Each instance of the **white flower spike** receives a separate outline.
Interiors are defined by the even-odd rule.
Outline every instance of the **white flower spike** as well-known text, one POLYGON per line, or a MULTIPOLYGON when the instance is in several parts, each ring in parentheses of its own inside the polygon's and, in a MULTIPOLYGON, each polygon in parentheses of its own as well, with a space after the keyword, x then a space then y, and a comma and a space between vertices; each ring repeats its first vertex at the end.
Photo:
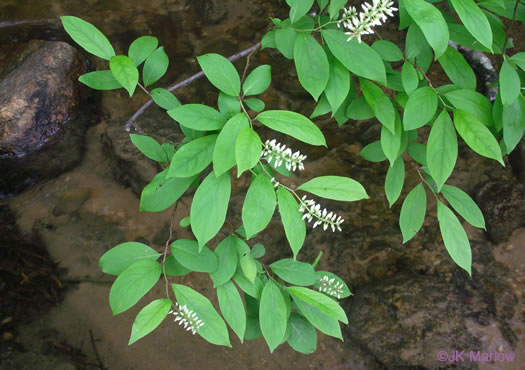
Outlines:
POLYGON ((319 225, 323 224, 323 230, 327 230, 329 226, 334 233, 337 228, 338 231, 342 231, 340 226, 344 219, 332 212, 328 212, 325 208, 322 212, 321 210, 321 206, 315 203, 315 201, 306 199, 306 195, 300 200, 300 205, 299 212, 304 213, 302 220, 307 219, 308 222, 311 222, 314 217, 317 218, 312 228, 315 228, 319 225))
POLYGON ((295 171, 296 169, 303 170, 304 168, 303 162, 307 155, 301 155, 299 150, 292 154, 292 150, 284 145, 277 143, 275 139, 271 140, 267 140, 264 145, 263 150, 260 157, 266 159, 267 162, 271 164, 272 160, 274 161, 274 167, 278 167, 284 163, 287 170, 290 171, 295 171))
POLYGON ((201 321, 195 312, 189 309, 188 309, 186 305, 182 305, 182 306, 178 303, 176 303, 176 311, 170 311, 169 313, 175 316, 174 322, 178 322, 179 325, 184 325, 184 327, 187 331, 191 330, 193 335, 205 324, 202 320, 201 321))
POLYGON ((341 282, 335 281, 335 277, 331 279, 326 275, 319 280, 319 291, 340 299, 340 298, 343 293, 343 285, 341 282))

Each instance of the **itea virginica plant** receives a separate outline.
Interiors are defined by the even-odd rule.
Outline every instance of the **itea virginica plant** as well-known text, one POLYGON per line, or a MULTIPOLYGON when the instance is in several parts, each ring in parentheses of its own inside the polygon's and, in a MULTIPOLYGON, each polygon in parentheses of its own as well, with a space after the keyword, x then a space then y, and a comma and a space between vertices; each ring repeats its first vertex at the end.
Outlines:
POLYGON ((381 125, 380 139, 365 146, 360 155, 371 162, 389 161, 384 190, 391 207, 400 197, 405 181, 405 161, 412 161, 421 181, 409 191, 402 204, 399 222, 404 244, 421 229, 427 210, 427 192, 435 198, 438 222, 446 250, 455 263, 470 275, 472 258, 469 241, 456 212, 474 227, 485 228, 483 215, 472 199, 459 188, 446 184, 456 165, 459 136, 476 154, 500 161, 515 148, 525 132, 525 100, 523 96, 525 53, 506 54, 513 44, 498 16, 524 22, 523 6, 517 1, 453 0, 439 8, 424 0, 401 0, 398 4, 388 0, 375 0, 361 5, 362 12, 340 0, 286 0, 291 16, 285 20, 271 19, 275 27, 261 40, 262 48, 274 48, 294 62, 300 84, 318 103, 310 118, 296 112, 265 109, 265 103, 257 97, 271 84, 271 66, 263 65, 241 76, 230 61, 218 54, 207 54, 196 58, 206 77, 219 90, 218 109, 201 104, 181 104, 171 92, 162 88, 147 89, 167 72, 168 57, 154 36, 141 36, 130 45, 127 55, 116 55, 111 43, 95 26, 71 15, 62 17, 63 26, 72 39, 88 52, 109 61, 109 69, 87 73, 78 80, 96 90, 126 89, 131 97, 138 86, 174 119, 185 137, 179 144, 159 143, 149 136, 130 134, 131 141, 147 157, 165 166, 141 192, 140 211, 155 212, 171 208, 190 187, 196 187, 188 216, 181 220, 180 227, 190 227, 195 239, 168 239, 162 252, 135 241, 117 245, 102 256, 99 264, 105 273, 117 276, 110 290, 109 302, 114 315, 124 312, 139 302, 163 276, 166 295, 147 304, 138 314, 131 329, 130 345, 151 332, 171 314, 182 328, 214 344, 231 346, 226 322, 242 342, 263 336, 271 351, 285 342, 298 352, 310 353, 316 350, 318 331, 343 340, 339 322, 349 323, 338 301, 352 295, 345 282, 329 271, 315 271, 322 253, 311 264, 297 259, 306 237, 306 221, 328 233, 344 229, 344 218, 321 206, 322 201, 310 196, 348 202, 369 198, 363 186, 351 178, 325 175, 311 179, 294 189, 287 185, 287 176, 308 166, 306 156, 288 147, 296 140, 315 146, 327 146, 323 134, 310 119, 330 113, 341 126, 349 120, 377 119, 381 125), (452 45, 502 55, 498 95, 493 102, 476 91, 476 77, 471 67, 452 45), (293 255, 266 265, 259 260, 265 253, 265 246, 249 241, 265 230, 277 210, 293 255), (244 174, 251 179, 242 208, 241 225, 220 241, 217 235, 226 221, 232 182, 244 174), (208 273, 216 292, 221 316, 209 299, 190 287, 176 283, 177 277, 192 272, 208 273), (377 28, 398 11, 406 51, 380 36, 377 28), (436 60, 452 83, 441 86, 434 85, 426 72, 436 60), (293 138, 285 146, 270 137, 263 143, 256 129, 262 126, 293 138), (366 41, 375 36, 380 37, 370 47, 366 41), (212 249, 206 244, 218 240, 212 249))

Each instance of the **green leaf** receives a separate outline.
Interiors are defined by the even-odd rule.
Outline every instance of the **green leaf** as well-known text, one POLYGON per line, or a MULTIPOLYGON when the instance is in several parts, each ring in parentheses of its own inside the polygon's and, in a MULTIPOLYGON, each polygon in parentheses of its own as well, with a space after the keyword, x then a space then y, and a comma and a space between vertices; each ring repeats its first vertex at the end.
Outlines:
POLYGON ((287 342, 294 350, 304 354, 309 354, 315 352, 317 347, 317 336, 315 328, 302 316, 295 313, 291 313, 289 320, 291 326, 291 330, 287 342))
POLYGON ((382 150, 385 155, 389 160, 391 166, 393 166, 395 160, 399 157, 403 134, 403 131, 401 121, 397 112, 395 112, 395 127, 394 134, 383 125, 381 127, 381 146, 382 150))
POLYGON ((413 20, 419 27, 423 33, 426 39, 434 51, 437 59, 444 53, 448 46, 449 34, 447 25, 440 11, 434 6, 423 0, 410 0, 408 1, 404 1, 403 4, 408 13, 413 20))
POLYGON ((172 288, 175 294, 177 301, 180 305, 186 305, 186 307, 195 313, 204 324, 197 332, 199 335, 212 344, 221 345, 231 347, 227 327, 224 321, 219 315, 209 300, 209 299, 192 289, 186 286, 177 284, 172 284, 172 288))
POLYGON ((263 335, 272 353, 277 346, 282 342, 285 335, 287 324, 289 310, 288 310, 283 296, 279 288, 272 280, 268 280, 265 285, 261 296, 259 312, 260 327, 263 335))
POLYGON ((260 278, 256 276, 254 283, 252 283, 246 278, 241 270, 240 265, 233 277, 234 281, 236 282, 240 289, 241 289, 247 294, 252 297, 256 299, 260 299, 262 291, 264 287, 264 284, 260 278))
POLYGON ((277 48, 275 39, 276 31, 275 29, 272 29, 264 35, 261 41, 261 50, 265 49, 266 48, 277 48))
POLYGON ((131 265, 124 270, 117 278, 112 285, 109 296, 109 301, 112 312, 114 316, 127 310, 137 303, 158 281, 162 271, 162 267, 158 262, 150 260, 142 260, 131 265))
POLYGON ((201 172, 211 163, 215 142, 217 138, 217 135, 209 135, 194 140, 184 145, 177 151, 173 157, 169 168, 167 177, 191 177, 201 172))
POLYGON ((291 7, 289 14, 292 23, 295 22, 308 13, 308 12, 312 6, 314 0, 286 0, 287 4, 291 7))
POLYGON ((359 76, 376 81, 386 86, 386 74, 383 62, 379 54, 373 49, 365 43, 359 43, 355 38, 347 42, 347 35, 338 30, 330 30, 326 29, 321 31, 322 37, 326 42, 330 50, 337 59, 351 72, 359 76), (357 55, 360 57, 355 57, 357 55))
POLYGON ((384 61, 391 62, 395 62, 403 60, 403 54, 397 45, 389 41, 385 40, 377 40, 372 44, 372 48, 379 54, 384 61))
POLYGON ((418 88, 419 81, 418 76, 416 70, 409 61, 405 61, 403 65, 401 75, 403 87, 406 93, 409 95, 418 88))
POLYGON ((264 230, 269 223, 274 213, 276 205, 276 196, 274 188, 269 178, 264 174, 259 174, 252 182, 246 194, 246 196, 242 210, 242 220, 248 239, 257 233, 264 230))
POLYGON ((395 132, 395 111, 391 101, 385 94, 382 89, 371 82, 366 80, 361 80, 361 85, 364 97, 376 116, 383 126, 384 126, 393 133, 395 132))
POLYGON ((247 98, 249 99, 245 99, 244 102, 250 109, 256 112, 260 112, 264 110, 265 106, 264 102, 262 100, 255 98, 247 98))
POLYGON ((391 208, 394 203, 395 203, 401 193, 403 187, 405 174, 405 167, 403 159, 400 155, 395 161, 392 166, 388 169, 385 181, 385 194, 391 208))
POLYGON ((454 112, 454 123, 459 134, 470 148, 477 153, 488 158, 494 159, 501 163, 504 167, 501 150, 497 141, 487 127, 473 116, 457 108, 454 112))
POLYGON ((157 105, 169 111, 181 106, 181 104, 177 98, 172 93, 165 89, 161 88, 154 88, 150 93, 153 100, 157 105))
POLYGON ((331 0, 330 3, 328 10, 329 14, 331 20, 338 18, 340 10, 343 8, 347 1, 348 0, 331 0))
POLYGON ((101 31, 91 24, 79 18, 72 16, 62 16, 61 19, 63 27, 72 39, 84 49, 90 53, 103 59, 110 60, 115 54, 113 47, 101 31))
POLYGON ((136 242, 125 242, 114 247, 105 253, 99 260, 99 265, 104 273, 114 275, 116 276, 121 274, 127 268, 137 262, 145 260, 155 261, 160 257, 160 253, 159 253, 148 246, 144 244, 136 242))
POLYGON ((168 161, 165 152, 160 144, 151 137, 143 135, 130 134, 130 138, 134 145, 147 157, 157 162, 164 163, 168 161))
POLYGON ((360 183, 348 177, 332 176, 320 176, 322 177, 317 177, 310 180, 298 187, 297 190, 301 190, 309 192, 320 197, 342 201, 355 201, 368 198, 366 191, 360 183))
POLYGON ((502 65, 499 75, 499 80, 501 99, 504 107, 512 104, 516 100, 520 93, 521 86, 520 85, 520 78, 515 68, 511 65, 509 61, 505 60, 502 65))
POLYGON ((239 113, 228 120, 219 134, 213 152, 213 166, 215 174, 219 176, 232 168, 236 164, 235 149, 235 144, 238 134, 241 129, 250 127, 249 121, 245 114, 239 113))
POLYGON ((160 47, 148 56, 145 62, 143 69, 143 79, 145 86, 151 85, 158 81, 166 72, 168 68, 169 63, 169 59, 167 55, 164 50, 164 47, 160 47))
POLYGON ((259 243, 254 245, 250 253, 251 257, 257 259, 263 257, 265 254, 265 248, 261 243, 260 245, 259 243))
POLYGON ((330 112, 331 111, 331 107, 328 101, 325 93, 323 93, 318 103, 314 109, 314 110, 310 116, 311 119, 318 117, 330 112))
POLYGON ((436 92, 428 86, 424 86, 413 92, 409 97, 405 109, 403 120, 403 126, 405 131, 420 128, 430 121, 434 116, 437 110, 438 100, 436 92))
POLYGON ((297 36, 297 32, 292 28, 288 24, 288 26, 281 29, 277 29, 275 33, 275 43, 278 50, 288 59, 293 59, 294 55, 294 51, 295 41, 297 36))
POLYGON ((301 214, 299 211, 299 206, 290 192, 282 187, 279 187, 277 191, 279 210, 284 228, 286 237, 290 244, 295 259, 303 244, 306 234, 306 226, 301 214))
POLYGON ((294 301, 300 300, 304 302, 313 307, 318 308, 322 312, 333 318, 334 318, 348 325, 348 320, 346 314, 340 305, 335 301, 331 298, 322 293, 303 287, 299 287, 293 286, 287 288, 288 292, 294 297, 294 301))
POLYGON ((387 159, 385 155, 382 150, 380 141, 376 141, 367 145, 361 150, 360 155, 361 156, 367 160, 371 162, 381 162, 387 159))
POLYGON ((229 236, 222 240, 217 247, 214 252, 218 262, 218 267, 216 271, 210 274, 210 276, 214 283, 214 288, 222 285, 231 279, 235 273, 238 263, 238 257, 235 238, 233 236, 229 236))
POLYGON ((237 335, 242 343, 243 342, 246 329, 246 315, 243 303, 239 293, 234 285, 230 280, 217 288, 217 295, 221 312, 227 322, 237 335))
POLYGON ((209 81, 217 88, 227 94, 233 96, 240 96, 240 77, 232 63, 228 59, 218 54, 210 53, 197 57, 198 62, 209 81))
POLYGON ((471 275, 471 268, 472 258, 470 244, 466 233, 461 224, 453 212, 440 201, 437 199, 437 212, 438 222, 445 246, 449 254, 455 263, 466 271, 471 275))
POLYGON ((79 81, 91 88, 97 90, 111 90, 118 89, 123 87, 115 78, 110 70, 104 70, 100 71, 96 71, 84 74, 79 77, 79 81))
POLYGON ((191 272, 192 271, 188 269, 183 266, 176 260, 174 256, 167 256, 165 262, 165 271, 167 275, 174 276, 182 276, 187 274, 191 272))
POLYGON ((138 66, 143 62, 157 49, 158 43, 158 38, 151 36, 143 36, 138 38, 132 42, 129 48, 128 53, 129 58, 133 61, 136 66, 138 66))
POLYGON ((224 116, 221 113, 214 109, 205 105, 199 104, 185 104, 172 109, 167 112, 170 116, 172 118, 184 126, 192 129, 202 131, 217 130, 222 128, 225 122, 224 116))
POLYGON ((512 105, 502 107, 503 138, 508 154, 513 151, 522 138, 525 130, 525 99, 522 97, 518 97, 512 105))
MULTIPOLYGON (((467 62, 460 52, 449 46, 443 54, 437 59, 446 74, 453 83, 465 89, 476 90, 476 76, 470 65, 467 62)), ((458 0, 462 2, 466 0, 458 0)))
POLYGON ((454 127, 449 115, 446 111, 442 111, 433 125, 428 139, 427 154, 426 156, 428 165, 428 169, 433 179, 436 183, 438 192, 451 174, 454 168, 457 159, 458 151, 458 146, 456 134, 454 127))
POLYGON ((350 83, 351 85, 350 75, 348 71, 340 62, 333 58, 330 62, 330 70, 328 82, 326 86, 325 93, 327 99, 331 106, 332 112, 336 112, 340 108, 344 101, 350 90, 350 83))
POLYGON ((244 82, 242 87, 244 95, 255 95, 263 93, 269 86, 271 82, 271 65, 261 65, 252 71, 246 78, 244 82))
POLYGON ((407 147, 407 152, 413 160, 425 167, 427 167, 427 145, 416 143, 410 143, 407 147))
POLYGON ((321 145, 326 146, 326 142, 322 133, 316 125, 310 120, 301 114, 289 111, 279 110, 270 110, 261 113, 254 118, 265 126, 271 129, 291 136, 299 140, 312 145, 321 145))
POLYGON ((484 124, 485 126, 490 127, 493 125, 492 114, 492 106, 489 100, 484 96, 472 90, 458 89, 446 93, 445 96, 455 108, 460 109, 472 115, 484 124))
POLYGON ((187 239, 179 239, 171 244, 171 252, 178 262, 183 266, 193 271, 212 273, 217 271, 218 265, 217 257, 212 253, 210 249, 204 246, 201 249, 196 241, 187 239))
POLYGON ((328 60, 325 52, 312 35, 302 31, 296 38, 294 49, 294 60, 299 80, 304 89, 308 91, 316 101, 324 90, 328 82, 330 71, 328 60))
POLYGON ((339 297, 340 298, 345 298, 351 296, 352 294, 349 289, 347 285, 341 278, 334 274, 330 272, 324 271, 316 271, 316 275, 317 279, 316 283, 314 284, 314 288, 319 290, 321 287, 320 283, 322 279, 324 279, 328 278, 329 280, 334 279, 334 285, 338 283, 342 286, 342 291, 339 297))
POLYGON ((372 109, 363 96, 359 97, 359 98, 352 100, 346 111, 346 116, 351 119, 356 120, 365 120, 373 118, 375 114, 372 109))
POLYGON ((224 223, 226 216, 231 190, 231 183, 229 173, 225 173, 217 178, 212 171, 204 180, 196 191, 191 207, 191 211, 190 215, 191 219, 192 230, 198 241, 200 249, 207 242, 215 236, 224 223))
POLYGON ((285 258, 287 259, 282 259, 271 264, 270 267, 275 274, 288 283, 297 285, 306 286, 313 285, 317 280, 314 269, 310 264, 303 262, 298 261, 290 258, 285 258))
POLYGON ((331 0, 317 0, 317 2, 319 6, 320 11, 324 10, 330 1, 331 0))
POLYGON ((469 195, 460 189, 454 186, 444 185, 441 192, 445 198, 453 208, 457 212, 468 222, 473 226, 479 228, 485 229, 485 223, 483 215, 477 204, 473 201, 469 195))
POLYGON ((413 188, 404 200, 401 210, 399 222, 403 237, 403 243, 408 242, 419 230, 422 227, 426 211, 426 194, 423 186, 420 182, 416 187, 413 188))
POLYGON ((258 162, 261 156, 262 150, 262 143, 258 134, 251 128, 246 127, 239 130, 235 143, 235 152, 237 167, 237 178, 241 176, 243 172, 254 167, 258 162))
POLYGON ((111 72, 114 77, 128 92, 131 98, 138 82, 139 74, 137 69, 132 60, 127 57, 128 56, 115 56, 111 57, 110 62, 110 68, 111 72))
POLYGON ((459 17, 469 32, 482 44, 487 48, 492 51, 492 34, 490 25, 484 13, 473 0, 451 0, 451 4, 452 4, 459 17))
POLYGON ((525 52, 521 52, 514 54, 510 59, 511 61, 524 71, 525 71, 525 52))
POLYGON ((251 284, 254 284, 257 276, 257 266, 256 262, 254 258, 252 258, 250 254, 247 254, 241 257, 239 263, 244 275, 251 284))
POLYGON ((316 328, 325 334, 338 338, 343 340, 342 334, 338 320, 320 310, 318 307, 312 306, 305 302, 299 299, 294 299, 294 302, 302 315, 316 328))
POLYGON ((218 98, 218 106, 221 113, 229 118, 241 112, 241 106, 239 101, 237 97, 226 94, 221 91, 218 98))
POLYGON ((151 332, 160 325, 167 316, 170 310, 172 303, 169 299, 158 299, 151 302, 140 311, 135 320, 132 327, 131 336, 128 345, 131 345, 151 332))
POLYGON ((156 175, 154 179, 144 188, 141 194, 139 210, 142 212, 160 212, 172 206, 184 193, 196 178, 194 176, 185 178, 167 178, 168 170, 164 170, 156 175))

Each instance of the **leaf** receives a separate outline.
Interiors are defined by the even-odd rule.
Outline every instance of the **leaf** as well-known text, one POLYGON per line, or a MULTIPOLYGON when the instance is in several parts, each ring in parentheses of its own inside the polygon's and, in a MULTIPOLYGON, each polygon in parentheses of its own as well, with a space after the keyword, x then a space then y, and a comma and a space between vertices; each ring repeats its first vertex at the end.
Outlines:
POLYGON ((454 123, 459 134, 470 148, 477 153, 488 158, 496 159, 499 162, 504 166, 501 150, 496 140, 487 127, 473 116, 457 108, 454 112, 454 123))
POLYGON ((313 0, 286 0, 287 4, 291 7, 289 14, 292 23, 295 22, 305 15, 309 11, 313 4, 313 0))
POLYGON ((265 285, 261 296, 259 312, 260 327, 263 335, 272 353, 277 346, 282 342, 286 331, 288 315, 289 310, 287 309, 284 298, 278 286, 270 280, 268 280, 265 285))
POLYGON ((311 119, 321 116, 330 112, 331 111, 331 107, 326 97, 326 93, 323 93, 318 103, 314 109, 314 110, 310 116, 311 119))
POLYGON ((218 177, 212 171, 203 181, 196 191, 191 207, 191 211, 190 215, 191 219, 192 230, 198 241, 200 249, 207 242, 215 236, 224 223, 226 216, 231 190, 230 174, 226 173, 218 177))
POLYGON ((130 46, 128 52, 129 57, 134 63, 137 67, 143 62, 157 49, 158 43, 158 38, 151 36, 142 36, 133 41, 130 46))
POLYGON ((128 56, 115 56, 111 57, 110 62, 110 69, 113 76, 118 81, 120 85, 126 89, 131 97, 138 83, 139 73, 137 69, 132 60, 127 57, 128 56))
POLYGON ((100 90, 111 90, 118 89, 123 87, 115 78, 110 70, 104 70, 100 71, 96 71, 84 74, 79 77, 79 81, 93 89, 100 90))
POLYGON ((228 59, 218 54, 210 53, 197 57, 198 62, 209 81, 217 88, 227 94, 233 96, 240 96, 240 77, 232 63, 228 59))
POLYGON ((204 324, 197 332, 199 335, 212 344, 221 345, 231 347, 227 327, 224 321, 219 315, 209 300, 205 296, 186 286, 177 284, 172 284, 172 288, 175 294, 177 301, 180 305, 186 305, 188 309, 194 312, 204 324))
POLYGON ((309 305, 318 309, 329 316, 338 320, 348 325, 348 320, 346 314, 339 304, 331 298, 321 293, 304 287, 299 287, 293 286, 287 288, 288 292, 294 297, 294 301, 301 300, 309 305))
POLYGON ((239 130, 235 143, 235 153, 237 165, 237 178, 239 178, 244 171, 253 168, 258 162, 261 156, 262 150, 262 144, 259 136, 251 127, 246 127, 239 130))
POLYGON ((352 100, 346 111, 346 116, 354 120, 365 120, 373 118, 375 114, 372 110, 363 96, 359 97, 359 98, 352 100))
POLYGON ((426 194, 422 183, 420 183, 413 188, 404 200, 401 210, 399 222, 403 237, 403 244, 409 241, 419 230, 422 227, 426 211, 426 194))
POLYGON ((241 129, 250 127, 248 119, 244 113, 239 113, 228 120, 219 134, 213 152, 213 164, 214 172, 218 177, 230 169, 236 164, 235 149, 235 144, 238 133, 241 129))
POLYGON ((169 63, 169 59, 167 55, 164 50, 164 47, 160 47, 151 54, 146 60, 143 69, 143 76, 144 85, 147 86, 151 85, 158 81, 166 72, 168 68, 169 63))
POLYGON ((395 161, 392 166, 388 169, 385 181, 385 194, 391 208, 394 203, 395 203, 401 193, 403 187, 405 174, 405 167, 403 159, 400 155, 395 161))
POLYGON ((239 263, 241 268, 244 275, 251 284, 254 284, 257 276, 257 265, 255 259, 254 259, 249 255, 251 254, 247 254, 241 257, 239 263))
POLYGON ((160 325, 167 316, 170 310, 172 303, 169 299, 158 299, 151 302, 140 311, 135 320, 132 327, 131 336, 128 345, 131 345, 151 332, 160 325))
POLYGON ((162 108, 169 111, 182 105, 177 98, 172 93, 165 89, 161 88, 154 88, 150 93, 151 97, 156 104, 162 108))
POLYGON ((389 41, 385 40, 377 40, 372 44, 372 48, 379 54, 384 61, 391 62, 395 62, 403 60, 403 54, 397 45, 389 41))
POLYGON ((244 95, 255 95, 263 93, 269 86, 271 82, 271 65, 262 65, 252 70, 244 82, 242 87, 244 95))
POLYGON ((455 166, 458 154, 458 146, 456 134, 454 127, 449 115, 446 111, 442 111, 433 125, 428 139, 427 154, 426 156, 428 165, 428 169, 433 179, 436 183, 438 192, 451 174, 455 166))
POLYGON ((330 62, 330 69, 329 78, 325 90, 325 94, 327 99, 331 106, 332 112, 336 112, 340 108, 344 101, 350 90, 350 86, 351 82, 350 78, 350 74, 346 68, 338 61, 333 58, 330 62))
POLYGON ((302 31, 296 38, 294 49, 294 60, 299 81, 305 90, 309 92, 316 102, 328 83, 330 69, 326 53, 312 35, 302 31))
POLYGON ((301 190, 309 192, 320 197, 342 201, 355 201, 368 198, 366 191, 360 183, 348 177, 332 176, 321 176, 310 180, 298 187, 297 190, 301 190))
POLYGON ((361 150, 360 155, 361 156, 367 160, 371 162, 381 162, 387 159, 385 155, 382 150, 380 141, 376 141, 367 145, 361 150))
POLYGON ((521 52, 514 54, 510 59, 511 61, 524 71, 525 71, 525 52, 521 52))
POLYGON ((469 32, 482 44, 492 52, 492 34, 490 25, 484 13, 473 0, 451 0, 452 5, 463 23, 469 32))
POLYGON ((329 14, 331 20, 338 18, 340 10, 343 8, 347 1, 348 0, 331 0, 330 3, 328 10, 329 14))
POLYGON ((188 269, 183 266, 176 260, 174 256, 167 256, 165 262, 165 272, 167 275, 174 276, 182 276, 187 274, 191 272, 192 271, 188 269))
POLYGON ((449 34, 447 25, 440 11, 434 6, 423 0, 411 0, 402 2, 405 8, 412 19, 419 27, 423 33, 426 39, 434 51, 437 59, 444 53, 448 46, 449 34))
POLYGON ((233 236, 229 236, 222 240, 214 251, 214 254, 218 262, 218 267, 216 271, 210 274, 210 276, 214 283, 214 288, 222 285, 231 279, 235 273, 238 263, 238 257, 235 238, 233 236))
POLYGON ((114 282, 110 290, 109 301, 112 312, 114 316, 127 310, 137 303, 158 281, 162 271, 162 267, 158 262, 150 260, 142 260, 131 265, 124 270, 117 278, 114 282))
POLYGON ((160 212, 172 206, 184 193, 193 182, 196 177, 178 178, 166 178, 168 170, 164 170, 156 175, 154 179, 144 188, 141 194, 139 210, 142 212, 160 212))
POLYGON ((441 192, 445 198, 453 208, 457 212, 468 222, 473 226, 479 228, 485 229, 485 223, 483 215, 481 211, 475 202, 471 199, 469 195, 460 189, 454 186, 444 185, 441 192))
POLYGON ((288 59, 294 59, 294 51, 295 41, 297 36, 297 32, 292 28, 288 25, 289 26, 279 29, 277 29, 275 33, 275 43, 278 50, 288 59))
POLYGON ((405 109, 403 120, 403 126, 405 131, 420 128, 430 121, 435 115, 437 109, 438 101, 437 95, 433 89, 428 86, 424 86, 413 92, 409 97, 405 109))
POLYGON ((246 328, 246 314, 242 300, 237 289, 231 281, 228 281, 217 288, 217 295, 221 312, 227 322, 237 335, 243 344, 246 328))
POLYGON ((219 110, 222 114, 227 116, 229 118, 241 112, 241 106, 239 101, 237 97, 226 94, 223 91, 219 92, 218 103, 219 110))
POLYGON ((381 123, 384 126, 393 133, 395 132, 395 111, 391 101, 385 94, 382 89, 371 82, 366 80, 361 80, 361 86, 365 99, 377 118, 381 123))
POLYGON ((257 233, 265 229, 269 223, 274 213, 276 205, 276 196, 274 188, 269 178, 264 174, 259 174, 252 182, 246 194, 246 196, 242 210, 242 220, 248 239, 257 233))
POLYGON ((259 114, 254 118, 265 126, 271 129, 291 136, 299 140, 312 145, 321 145, 326 146, 325 138, 320 130, 311 120, 300 114, 295 112, 280 110, 269 110, 259 114))
POLYGON ((521 86, 520 85, 520 78, 517 72, 513 66, 506 59, 502 65, 499 75, 500 93, 503 106, 507 106, 512 104, 516 100, 520 93, 521 86))
POLYGON ((462 89, 458 89, 446 93, 445 96, 455 108, 460 109, 472 115, 480 121, 486 126, 489 127, 493 126, 492 113, 492 105, 486 97, 475 91, 462 89))
POLYGON ((417 73, 415 69, 409 61, 405 61, 403 65, 401 75, 403 87, 406 93, 409 95, 418 88, 419 81, 417 73))
POLYGON ((522 97, 518 97, 512 105, 502 107, 503 138, 508 154, 514 150, 514 149, 522 139, 525 128, 525 99, 522 97))
POLYGON ((379 54, 373 49, 365 43, 359 43, 355 38, 347 42, 347 36, 342 32, 338 30, 333 30, 326 29, 321 31, 322 37, 326 42, 330 50, 337 59, 351 72, 357 75, 380 83, 386 86, 386 74, 383 62, 379 54), (357 55, 360 57, 355 57, 357 55))
POLYGON ((146 260, 155 261, 160 257, 160 253, 159 253, 145 244, 136 242, 125 242, 114 247, 105 253, 99 260, 99 265, 104 273, 117 276, 130 266, 139 261, 146 260))
POLYGON ((193 271, 212 273, 216 271, 218 267, 218 261, 216 256, 212 253, 210 249, 204 246, 201 249, 196 241, 187 239, 179 239, 171 244, 171 252, 178 262, 183 266, 193 271))
POLYGON ((289 336, 287 342, 293 349, 304 354, 309 354, 315 352, 317 345, 317 336, 315 328, 302 316, 295 313, 291 313, 289 320, 291 327, 291 331, 289 336))
POLYGON ((233 277, 234 281, 236 282, 240 289, 250 296, 254 297, 256 299, 260 299, 262 291, 264 287, 264 284, 260 278, 256 277, 254 283, 251 283, 244 275, 239 267, 233 277))
POLYGON ((325 278, 328 278, 329 280, 334 279, 334 284, 335 284, 339 283, 342 287, 342 291, 339 297, 340 298, 345 298, 351 296, 352 294, 349 289, 347 285, 341 278, 334 274, 330 272, 324 271, 316 271, 316 275, 317 279, 316 283, 314 284, 314 288, 317 289, 321 288, 320 281, 325 278))
POLYGON ((407 152, 410 156, 413 159, 418 163, 425 167, 427 167, 427 145, 416 143, 410 143, 407 147, 407 152))
POLYGON ((307 303, 299 299, 294 299, 294 302, 302 315, 316 328, 325 334, 338 338, 343 340, 342 334, 338 320, 325 313, 318 308, 307 303))
POLYGON ((270 267, 275 274, 288 283, 297 285, 306 286, 313 285, 317 280, 314 269, 310 264, 303 262, 298 261, 290 258, 285 258, 287 259, 282 259, 271 264, 270 267))
POLYGON ((276 48, 276 43, 275 39, 276 31, 277 30, 273 29, 269 31, 263 36, 263 37, 261 41, 261 50, 265 49, 266 48, 276 48))
POLYGON ((114 49, 104 34, 91 24, 79 18, 72 16, 62 16, 61 19, 63 27, 72 39, 84 49, 90 53, 103 59, 110 60, 115 54, 114 49))
POLYGON ((450 209, 444 205, 441 201, 437 200, 437 212, 438 222, 445 246, 449 254, 455 263, 466 271, 471 275, 471 268, 472 258, 470 244, 466 233, 458 219, 450 209))
POLYGON ((260 112, 264 110, 265 106, 264 102, 262 100, 255 98, 247 98, 249 99, 245 99, 244 102, 250 109, 256 112, 260 112))
MULTIPOLYGON (((449 46, 443 54, 437 59, 446 74, 453 83, 465 89, 476 90, 476 76, 470 65, 467 62, 460 52, 449 46)), ((458 0, 462 2, 467 0, 458 0)))
POLYGON ((289 242, 291 248, 295 259, 304 242, 306 234, 306 226, 301 214, 299 211, 299 206, 290 192, 282 187, 279 187, 277 192, 279 209, 286 237, 289 242))
POLYGON ((166 154, 161 145, 151 137, 143 135, 130 134, 130 138, 134 145, 147 157, 155 161, 163 163, 168 161, 167 160, 166 154))
POLYGON ((214 109, 205 105, 199 104, 185 104, 172 109, 167 112, 170 116, 172 118, 184 126, 196 130, 205 131, 221 129, 225 122, 224 116, 221 113, 214 109))
POLYGON ((383 125, 381 127, 381 147, 383 152, 390 162, 390 166, 393 166, 394 162, 399 157, 403 134, 403 130, 399 114, 395 111, 395 125, 394 134, 383 125))
POLYGON ((254 245, 250 253, 251 257, 255 259, 257 259, 263 257, 265 253, 265 248, 261 243, 260 245, 259 243, 254 245))
POLYGON ((194 140, 182 146, 175 154, 172 159, 168 172, 167 178, 174 177, 191 177, 201 172, 211 163, 215 142, 217 138, 217 135, 209 135, 194 140))

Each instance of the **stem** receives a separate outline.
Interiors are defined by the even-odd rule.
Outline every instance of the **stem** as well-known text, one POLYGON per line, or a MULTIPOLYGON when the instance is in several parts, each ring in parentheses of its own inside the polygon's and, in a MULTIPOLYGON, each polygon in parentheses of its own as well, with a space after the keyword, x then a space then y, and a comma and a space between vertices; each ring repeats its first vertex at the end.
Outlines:
POLYGON ((517 11, 518 6, 520 2, 520 0, 516 0, 513 12, 513 15, 510 27, 509 28, 506 33, 504 44, 502 51, 502 55, 504 58, 506 50, 508 38, 509 34, 512 29, 515 22, 517 11))
POLYGON ((169 245, 172 240, 173 234, 173 226, 175 213, 177 208, 178 202, 177 202, 173 210, 170 221, 169 236, 168 240, 165 242, 165 246, 163 254, 162 266, 163 274, 165 282, 165 286, 167 299, 170 299, 169 292, 169 283, 166 272, 165 263, 167 256, 167 252, 169 249, 169 245))

